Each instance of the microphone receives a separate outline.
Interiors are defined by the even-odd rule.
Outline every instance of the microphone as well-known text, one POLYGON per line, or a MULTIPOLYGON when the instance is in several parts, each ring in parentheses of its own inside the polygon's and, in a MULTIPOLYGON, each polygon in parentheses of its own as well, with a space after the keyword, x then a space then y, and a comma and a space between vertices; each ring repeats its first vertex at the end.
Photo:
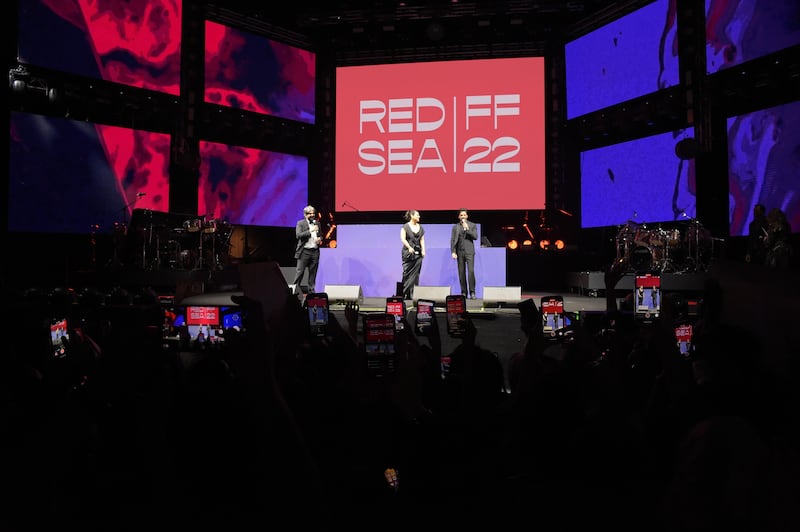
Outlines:
POLYGON ((138 197, 142 197, 146 196, 146 193, 144 192, 139 192, 135 195, 138 197))

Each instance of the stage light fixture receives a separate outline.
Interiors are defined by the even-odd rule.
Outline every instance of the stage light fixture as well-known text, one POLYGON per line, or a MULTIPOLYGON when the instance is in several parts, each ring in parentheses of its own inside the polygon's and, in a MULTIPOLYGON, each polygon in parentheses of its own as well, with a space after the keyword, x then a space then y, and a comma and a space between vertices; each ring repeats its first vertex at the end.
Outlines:
POLYGON ((550 245, 550 241, 546 239, 542 239, 544 240, 540 240, 539 245, 541 249, 548 249, 550 245))
POLYGON ((533 243, 532 240, 528 239, 526 239, 522 242, 522 246, 525 247, 532 247, 533 243))
POLYGON ((559 250, 563 250, 565 246, 565 244, 563 240, 559 239, 557 239, 554 244, 556 249, 559 250))
POLYGON ((332 248, 337 248, 336 233, 337 224, 334 222, 333 213, 329 212, 328 216, 329 224, 329 228, 323 239, 327 247, 332 248))
POLYGON ((524 224, 523 222, 523 227, 526 232, 532 241, 534 238, 534 236, 529 227, 526 221, 524 224))
POLYGON ((53 104, 57 102, 59 95, 57 89, 50 87, 44 79, 32 76, 28 70, 22 65, 18 66, 9 70, 9 87, 16 95, 23 95, 28 92, 36 92, 45 95, 49 103, 53 104))
POLYGON ((517 240, 515 239, 513 239, 508 242, 507 247, 511 250, 516 250, 519 246, 519 244, 517 240))

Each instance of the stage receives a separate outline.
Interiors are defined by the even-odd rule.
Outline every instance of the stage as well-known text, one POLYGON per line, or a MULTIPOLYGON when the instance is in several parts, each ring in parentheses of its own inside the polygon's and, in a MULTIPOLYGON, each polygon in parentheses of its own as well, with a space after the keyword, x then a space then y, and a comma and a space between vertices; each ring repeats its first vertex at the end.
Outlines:
MULTIPOLYGON (((697 293, 701 292, 708 277, 708 272, 683 272, 679 273, 661 273, 661 286, 663 290, 685 293, 697 293)), ((567 276, 568 286, 577 293, 581 295, 600 296, 604 294, 606 289, 605 282, 605 272, 599 271, 584 271, 580 272, 569 272, 567 276)), ((627 272, 614 287, 615 291, 633 291, 634 272, 627 272)))

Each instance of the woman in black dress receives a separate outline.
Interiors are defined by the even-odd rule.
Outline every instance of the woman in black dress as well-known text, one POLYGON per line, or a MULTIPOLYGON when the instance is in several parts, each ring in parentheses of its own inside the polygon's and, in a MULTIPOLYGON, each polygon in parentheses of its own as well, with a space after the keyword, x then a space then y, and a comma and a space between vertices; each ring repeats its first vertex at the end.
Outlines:
POLYGON ((410 210, 405 213, 406 222, 402 227, 400 233, 400 239, 403 245, 401 253, 403 273, 402 280, 404 299, 412 299, 413 295, 413 288, 419 284, 422 261, 425 255, 425 248, 424 229, 419 222, 420 218, 420 213, 416 210, 410 210))

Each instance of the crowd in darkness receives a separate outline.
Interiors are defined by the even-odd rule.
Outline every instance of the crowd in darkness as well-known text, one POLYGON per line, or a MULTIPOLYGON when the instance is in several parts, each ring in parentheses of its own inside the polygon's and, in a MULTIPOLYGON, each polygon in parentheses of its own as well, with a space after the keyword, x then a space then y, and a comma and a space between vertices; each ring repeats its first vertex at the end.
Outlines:
MULTIPOLYGON (((467 313, 467 332, 453 352, 444 354, 438 321, 426 337, 415 335, 410 322, 397 334, 395 372, 378 378, 369 373, 359 329, 359 309, 348 304, 341 320, 332 312, 326 335, 312 335, 300 300, 288 292, 277 310, 266 311, 262 301, 244 296, 235 300, 246 316, 244 329, 227 332, 224 344, 197 349, 165 349, 161 335, 162 313, 155 293, 134 295, 121 288, 108 293, 4 289, 8 303, 7 340, 2 363, 2 476, 7 492, 0 515, 3 530, 33 530, 67 523, 88 530, 140 530, 158 525, 233 530, 282 525, 304 530, 353 529, 385 530, 434 525, 463 526, 488 517, 494 527, 525 523, 543 530, 574 530, 597 526, 652 531, 786 531, 799 529, 798 387, 781 385, 763 366, 763 338, 722 318, 728 294, 710 277, 694 325, 695 351, 688 357, 679 354, 671 324, 687 314, 686 302, 679 295, 665 296, 660 320, 648 326, 634 322, 613 296, 598 326, 577 325, 558 343, 545 338, 536 306, 518 315, 527 342, 505 368, 491 346, 483 346, 467 313), (53 357, 43 323, 56 315, 68 316, 72 325, 64 357, 53 357), (450 355, 449 371, 442 375, 441 355, 450 355)), ((606 273, 606 286, 615 286, 623 272, 614 264, 606 273)))

